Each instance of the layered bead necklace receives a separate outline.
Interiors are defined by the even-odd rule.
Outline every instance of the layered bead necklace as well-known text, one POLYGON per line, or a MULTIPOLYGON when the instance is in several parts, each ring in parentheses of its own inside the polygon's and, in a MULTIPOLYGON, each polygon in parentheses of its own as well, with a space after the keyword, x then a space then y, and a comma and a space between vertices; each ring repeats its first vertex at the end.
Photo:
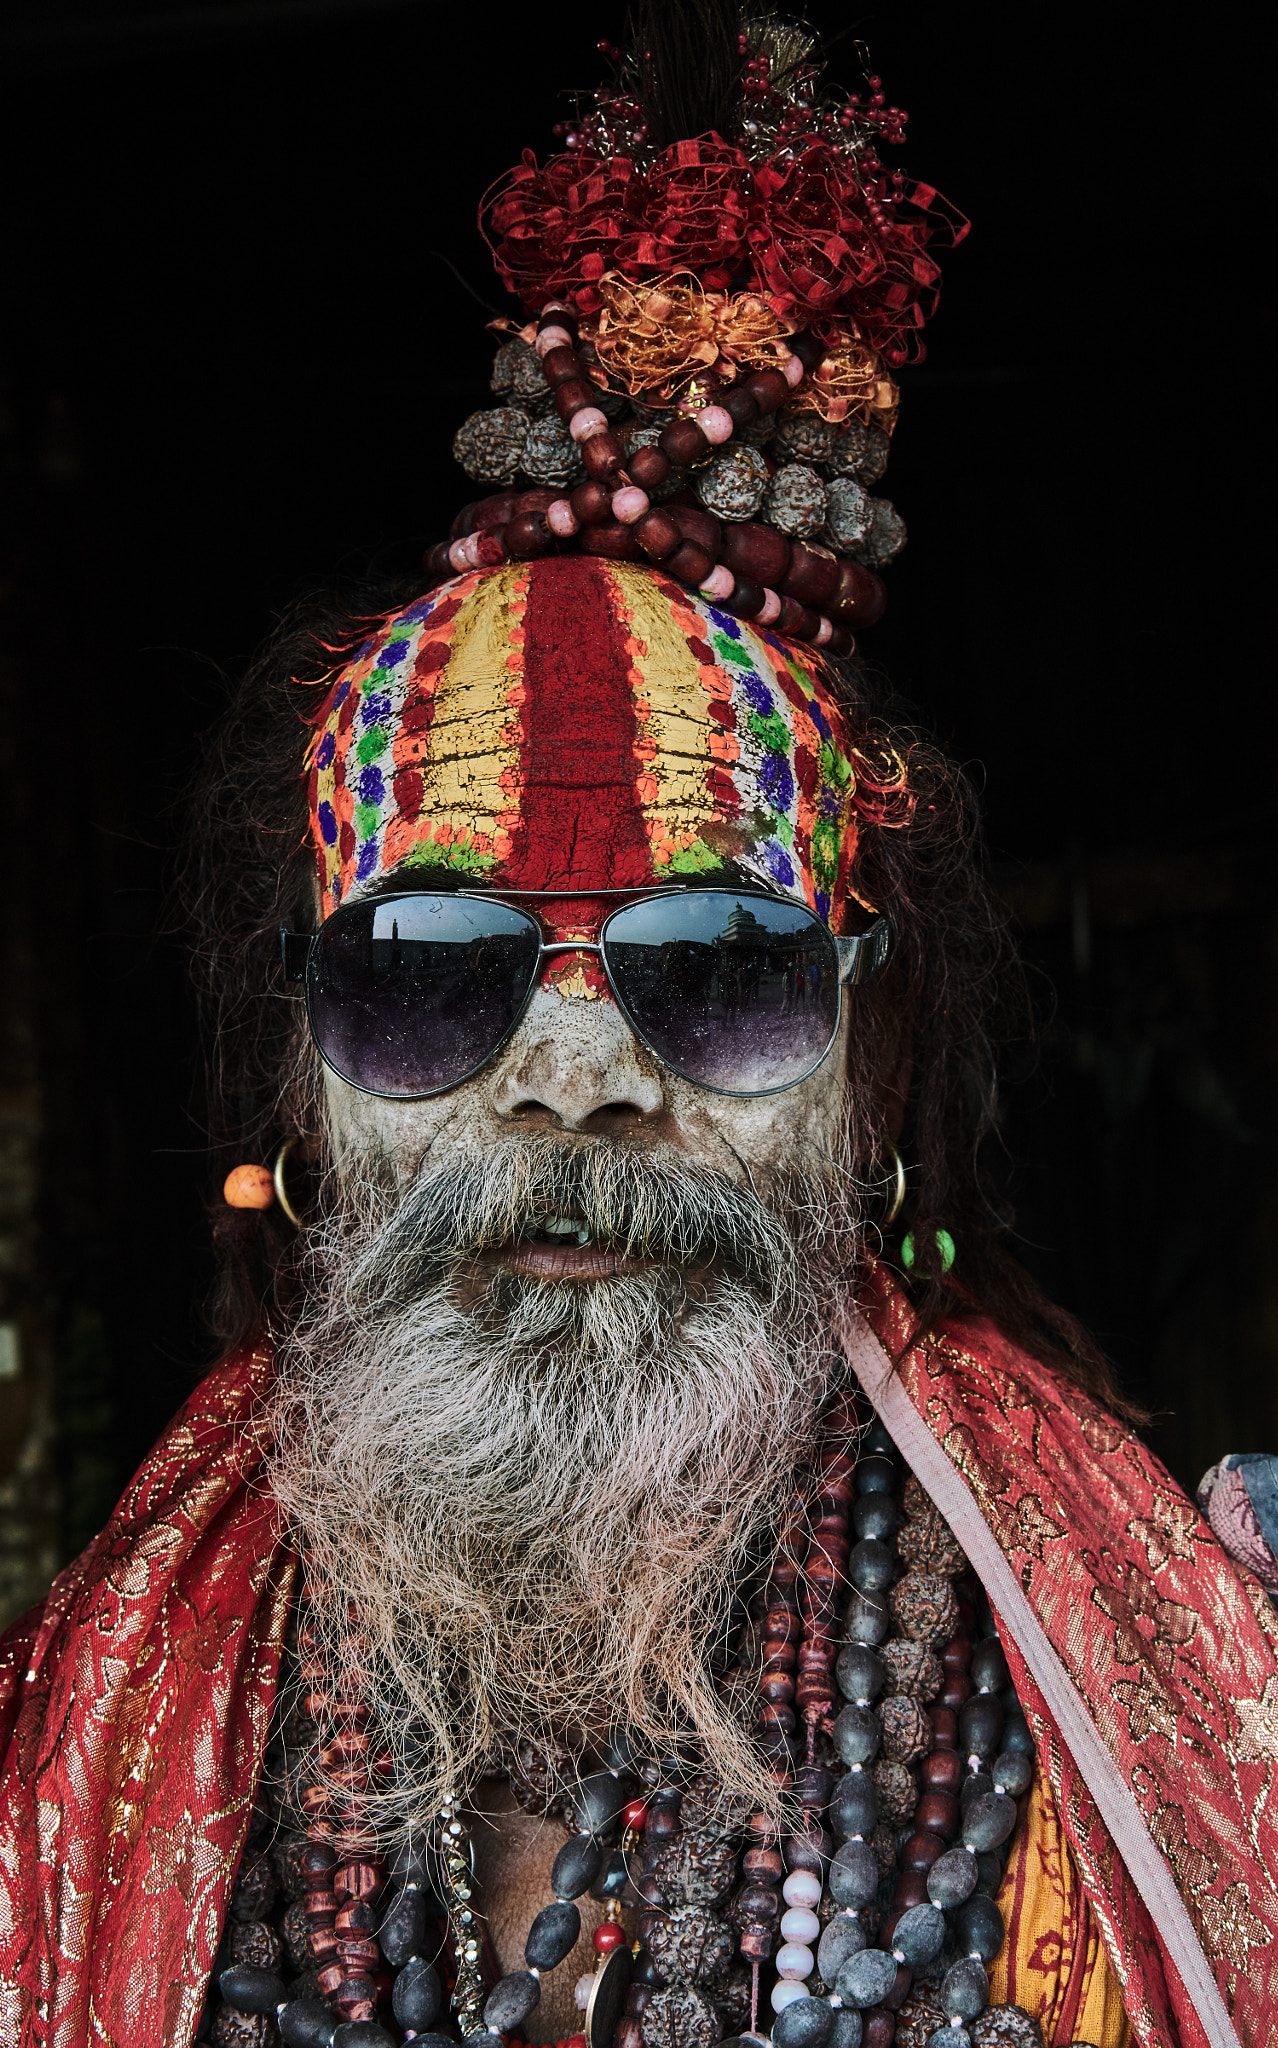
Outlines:
POLYGON ((286 1986, 280 1936, 244 1912, 237 1881, 231 1929, 199 2036, 228 2048, 280 2038, 291 2048, 394 2048, 403 2039, 445 2048, 448 2007, 464 2040, 489 2048, 517 2038, 540 2001, 542 1977, 570 1956, 582 1933, 578 1900, 588 1891, 605 1909, 592 1938, 598 1968, 576 1987, 585 2022, 570 2048, 709 2048, 737 2036, 781 2048, 983 2048, 996 2041, 1034 2048, 1038 2025, 1016 2007, 988 2007, 989 1969, 1005 1939, 995 1896, 1035 1753, 982 1592, 953 1536, 882 1430, 848 1394, 828 1413, 823 1440, 785 1519, 763 1601, 757 1742, 795 1819, 788 1834, 685 1759, 644 1760, 620 1734, 603 1747, 600 1768, 548 1788, 572 1829, 551 1870, 550 1900, 532 1923, 521 1968, 498 1978, 475 1900, 467 1822, 461 1797, 444 1801, 429 1846, 386 1859, 366 1821, 366 1796, 392 1769, 392 1758, 371 1753, 358 1626, 345 1672, 331 1684, 302 1589, 296 1635, 303 1717, 320 1770, 298 1792, 306 1837, 286 1836, 273 1855, 292 1883, 290 1958, 304 1924, 308 1968, 286 1986), (624 1903, 639 1908, 633 1946, 620 1922, 624 1903))

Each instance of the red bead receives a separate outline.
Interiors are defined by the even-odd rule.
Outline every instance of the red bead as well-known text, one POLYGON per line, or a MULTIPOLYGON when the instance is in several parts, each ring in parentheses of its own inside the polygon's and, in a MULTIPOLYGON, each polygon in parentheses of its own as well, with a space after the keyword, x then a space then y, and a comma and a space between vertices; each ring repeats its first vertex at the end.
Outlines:
POLYGON ((788 540, 774 529, 757 522, 742 522, 723 526, 720 558, 735 574, 748 576, 764 586, 778 589, 789 569, 791 546, 788 540))
POLYGON ((881 2007, 871 2009, 863 2014, 862 2048, 890 2048, 895 2038, 896 2026, 895 2014, 881 2007))
POLYGON ((618 1948, 626 1939, 624 1929, 612 1921, 605 1921, 596 1927, 592 1936, 592 1944, 597 1954, 603 1956, 618 1948))
POLYGON ((571 494, 569 501, 574 514, 582 526, 597 524, 611 519, 611 492, 602 483, 588 482, 577 486, 571 494))
POLYGON ((542 359, 542 367, 549 386, 555 390, 569 381, 585 382, 584 365, 571 347, 562 344, 547 352, 542 359))
POLYGON ((684 466, 706 460, 711 452, 711 444, 695 420, 686 416, 668 421, 659 434, 657 446, 673 465, 684 466))
MULTIPOLYGON (((677 523, 672 515, 660 509, 654 509, 643 515, 634 525, 632 530, 642 551, 654 561, 663 561, 679 544, 681 537, 677 523)), ((633 462, 630 469, 633 475, 633 462)))
POLYGON ((554 394, 554 404, 560 418, 566 425, 577 411, 594 405, 599 394, 594 386, 581 377, 567 379, 556 388, 554 394))
POLYGON ((967 1671, 971 1661, 972 1647, 970 1639, 967 1635, 956 1635, 943 1645, 937 1653, 945 1672, 967 1671))
POLYGON ((972 1689, 970 1679, 962 1672, 948 1672, 939 1696, 941 1704, 955 1711, 964 1704, 971 1695, 972 1689))
POLYGON ((951 1794, 940 1791, 928 1791, 921 1797, 915 1810, 914 1823, 917 1830, 935 1833, 947 1841, 952 1840, 958 1828, 960 1816, 958 1800, 951 1794))
POLYGON ((784 637, 810 640, 818 629, 817 614, 794 599, 783 594, 780 598, 780 613, 775 623, 775 630, 784 637))
POLYGON ((528 508, 520 502, 520 494, 513 492, 503 492, 481 501, 473 507, 469 530, 473 532, 491 532, 505 525, 516 511, 528 508))
POLYGON ((776 411, 789 396, 790 388, 783 374, 774 370, 755 371, 745 379, 744 387, 754 398, 762 414, 770 414, 776 411))
MULTIPOLYGON (((926 1873, 919 1870, 905 1870, 898 1875, 893 1896, 894 1911, 899 1914, 925 1902, 928 1898, 926 1873)), ((885 1941, 884 1946, 890 1945, 885 1941)))
POLYGON ((835 656, 847 656, 855 652, 855 640, 848 627, 836 620, 832 625, 831 634, 824 647, 828 653, 835 656))
POLYGON ((948 1749, 957 1747, 959 1734, 956 1712, 947 1707, 934 1704, 927 1709, 928 1718, 932 1731, 934 1745, 939 1748, 948 1749))
POLYGON ((840 584, 840 569, 838 560, 829 550, 799 541, 793 544, 788 572, 778 587, 782 594, 798 599, 803 605, 826 610, 840 584))
POLYGON ((578 538, 578 545, 583 552, 618 561, 635 559, 640 551, 633 528, 617 521, 609 521, 583 527, 578 538))
POLYGON ((555 540, 546 522, 544 513, 531 512, 517 515, 506 527, 504 538, 507 553, 515 560, 531 559, 548 554, 555 545, 555 540))
POLYGON ((713 556, 709 552, 692 541, 686 539, 664 562, 663 567, 680 580, 690 585, 698 586, 706 580, 715 565, 713 556))
POLYGON ((840 582, 830 607, 832 613, 854 630, 870 627, 880 619, 886 606, 886 590, 880 578, 860 564, 845 558, 840 562, 840 582))
POLYGON ((957 1793, 960 1788, 964 1772, 964 1761, 957 1748, 937 1748, 924 1759, 920 1767, 920 1779, 923 1789, 957 1793))
POLYGON ((907 1839, 899 1853, 903 1870, 926 1873, 943 1852, 945 1846, 940 1837, 929 1831, 918 1831, 907 1839))
MULTIPOLYGON (((442 542, 434 545, 424 553, 423 569, 426 576, 433 581, 443 580, 453 573, 449 556, 449 542, 442 542)), ((328 1700, 327 1694, 308 1694, 305 1704, 307 1712, 315 1717, 322 1711, 328 1700)))
MULTIPOLYGON (((734 579, 733 589, 722 603, 725 609, 740 617, 753 618, 762 610, 765 601, 763 587, 750 577, 737 574, 734 579)), ((813 1564, 810 1558, 808 1569, 811 1574, 813 1564)))
POLYGON ((671 506, 673 515, 685 540, 691 540, 711 555, 712 562, 718 559, 722 541, 722 528, 720 522, 699 504, 671 506))
POLYGON ((623 465, 624 452, 616 436, 606 429, 593 435, 580 445, 580 451, 588 476, 593 480, 600 481, 614 476, 623 465))
POLYGON ((750 424, 759 417, 759 403, 745 385, 738 385, 721 395, 718 401, 727 412, 737 428, 750 424))
POLYGON ((655 445, 646 445, 632 450, 627 458, 627 470, 633 482, 649 494, 665 483, 670 474, 671 464, 667 456, 655 445))
POLYGON ((635 1830, 641 1830, 644 1826, 648 1809, 646 1799, 637 1798, 628 1802, 622 1809, 621 1817, 624 1827, 635 1830))
POLYGON ((885 2014, 895 2013, 908 1997, 913 1981, 913 1971, 907 1964, 899 1964, 896 1979, 889 1991, 881 2001, 885 2014))

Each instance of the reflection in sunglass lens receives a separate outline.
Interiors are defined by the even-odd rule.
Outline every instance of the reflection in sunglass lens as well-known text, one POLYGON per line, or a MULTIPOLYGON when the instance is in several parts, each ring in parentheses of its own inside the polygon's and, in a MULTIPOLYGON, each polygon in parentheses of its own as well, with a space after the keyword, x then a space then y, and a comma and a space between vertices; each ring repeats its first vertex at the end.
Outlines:
POLYGON ((730 1093, 760 1093, 789 1086, 812 1070, 830 1047, 839 1017, 838 955, 826 928, 801 905, 716 890, 650 899, 625 907, 608 919, 603 936, 605 961, 611 985, 640 1035, 664 1062, 692 1081, 730 1093))
POLYGON ((421 1097, 453 1086, 488 1058, 515 1024, 533 983, 541 944, 538 928, 528 916, 504 904, 459 896, 415 895, 376 899, 342 908, 323 926, 308 967, 308 1004, 314 1037, 331 1068, 361 1089, 386 1096, 421 1097))

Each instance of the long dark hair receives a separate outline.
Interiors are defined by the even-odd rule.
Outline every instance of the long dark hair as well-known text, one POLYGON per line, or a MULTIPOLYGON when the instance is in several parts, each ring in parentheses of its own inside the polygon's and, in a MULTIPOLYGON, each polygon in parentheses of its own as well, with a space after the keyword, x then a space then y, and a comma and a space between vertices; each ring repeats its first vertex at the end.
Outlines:
MULTIPOLYGON (((856 869, 858 893, 891 917, 894 950, 883 974, 853 995, 852 1076, 858 1102, 879 1104, 860 1140, 869 1149, 861 1171, 890 1156, 883 1074, 900 1073, 905 1113, 899 1148, 909 1163, 908 1223, 920 1253, 910 1282, 922 1324, 981 1308, 1010 1335, 1125 1418, 1140 1419, 1095 1343, 1075 1319, 1049 1301, 1009 1250, 1010 1213, 983 1179, 981 1155, 997 1124, 997 1051, 1002 1041, 1026 1035, 1028 1011, 1004 914, 984 878, 975 792, 954 763, 894 713, 886 692, 855 660, 830 664, 855 748, 870 759, 895 755, 905 762, 914 801, 908 824, 863 822, 856 869), (959 1249, 952 1274, 924 1252, 946 1230, 959 1249)), ((223 1178, 241 1160, 269 1160, 286 1134, 317 1134, 316 1067, 307 1045, 303 1005, 281 978, 278 927, 309 928, 315 918, 315 882, 302 761, 323 684, 379 622, 421 593, 419 581, 373 584, 297 602, 247 670, 210 739, 193 798, 181 874, 207 1052, 207 1120, 213 1171, 210 1210, 220 1272, 209 1317, 227 1350, 259 1331, 287 1271, 294 1233, 280 1211, 233 1210, 219 1198, 223 1178)))

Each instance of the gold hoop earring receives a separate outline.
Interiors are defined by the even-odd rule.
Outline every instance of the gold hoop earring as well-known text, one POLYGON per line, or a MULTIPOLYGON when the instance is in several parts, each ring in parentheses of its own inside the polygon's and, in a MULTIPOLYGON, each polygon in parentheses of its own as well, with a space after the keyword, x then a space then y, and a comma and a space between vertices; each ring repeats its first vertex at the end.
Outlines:
POLYGON ((881 1228, 886 1230, 893 1224, 902 1209, 906 1192, 906 1173, 903 1161, 897 1148, 889 1143, 888 1149, 891 1156, 891 1167, 894 1178, 891 1198, 885 1215, 882 1220, 881 1228))
POLYGON ((272 1177, 276 1199, 286 1218, 296 1227, 302 1227, 302 1220, 290 1201, 285 1182, 285 1164, 300 1140, 295 1134, 284 1140, 277 1151, 273 1164, 272 1177))

